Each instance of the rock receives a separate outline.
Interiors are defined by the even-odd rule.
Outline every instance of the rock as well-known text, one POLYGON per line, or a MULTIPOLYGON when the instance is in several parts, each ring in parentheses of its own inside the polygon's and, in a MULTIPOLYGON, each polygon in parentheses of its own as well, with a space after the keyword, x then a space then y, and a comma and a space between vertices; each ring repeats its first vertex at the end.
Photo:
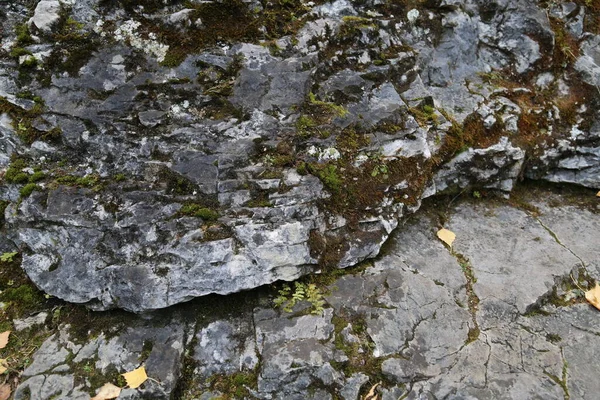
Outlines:
POLYGON ((27 318, 19 320, 12 320, 16 331, 20 331, 23 330, 28 329, 35 326, 44 324, 49 314, 45 312, 41 312, 34 316, 27 318))
POLYGON ((181 364, 185 341, 184 327, 180 324, 167 324, 162 328, 153 327, 151 323, 136 321, 131 324, 119 335, 109 338, 102 334, 80 344, 71 335, 69 326, 63 326, 58 333, 47 339, 36 353, 33 363, 23 373, 24 379, 15 392, 15 399, 25 399, 30 395, 40 399, 48 399, 58 395, 62 398, 87 399, 98 387, 90 387, 89 375, 94 375, 94 385, 103 384, 114 378, 102 377, 130 371, 138 367, 143 363, 148 375, 155 379, 146 382, 141 389, 125 391, 122 395, 134 399, 147 396, 158 399, 169 399, 180 376, 181 364))
POLYGON ((54 25, 60 20, 61 4, 58 0, 41 0, 37 5, 35 9, 34 14, 28 21, 29 25, 34 27, 43 33, 47 34, 51 32, 54 25))
POLYGON ((125 389, 121 396, 128 399, 188 397, 211 399, 220 396, 267 398, 355 399, 372 388, 382 399, 463 397, 470 398, 527 398, 562 399, 567 393, 581 397, 598 389, 594 366, 598 347, 597 310, 581 301, 581 296, 566 300, 574 291, 570 275, 587 286, 587 274, 598 278, 596 235, 600 221, 598 214, 569 203, 561 194, 546 191, 522 192, 520 202, 539 208, 536 216, 497 200, 457 200, 444 209, 430 201, 422 212, 393 233, 384 253, 370 266, 338 278, 321 289, 326 294, 323 312, 315 314, 311 301, 299 301, 289 313, 273 305, 273 292, 261 290, 226 297, 214 296, 141 316, 119 313, 94 315, 94 326, 63 326, 46 340, 33 357, 14 396, 20 400, 30 395, 43 400, 55 397, 87 399, 99 383, 116 380, 115 375, 144 365, 150 379, 138 389, 125 389), (438 213, 445 213, 444 226, 458 234, 451 250, 436 238, 438 213))
POLYGON ((240 319, 241 320, 221 321, 217 321, 210 324, 199 332, 197 336, 197 344, 194 353, 194 358, 199 365, 198 370, 200 374, 209 377, 216 374, 231 374, 240 370, 254 370, 257 366, 259 361, 256 352, 256 344, 253 339, 254 333, 252 330, 251 321, 240 319))
POLYGON ((138 117, 142 125, 149 128, 152 128, 162 123, 165 116, 165 112, 160 111, 156 110, 148 110, 150 111, 145 111, 138 114, 138 117))
POLYGON ((369 378, 368 376, 361 373, 359 373, 351 376, 348 380, 345 386, 340 390, 340 394, 344 400, 355 400, 359 398, 359 393, 363 385, 368 382, 369 378))
MULTIPOLYGON (((526 0, 486 2, 448 1, 403 7, 379 1, 357 4, 342 0, 320 5, 308 4, 297 9, 239 1, 227 16, 207 2, 137 5, 94 1, 39 1, 33 11, 14 1, 0 17, 8 33, 0 60, 0 167, 7 178, 0 183, 3 214, 1 248, 21 249, 24 272, 47 294, 97 310, 117 308, 143 313, 214 293, 229 294, 334 268, 347 268, 378 255, 393 231, 420 207, 422 200, 435 194, 492 189, 509 193, 521 177, 579 184, 594 188, 599 187, 598 98, 593 71, 597 62, 597 35, 586 21, 597 17, 596 10, 573 3, 544 7, 526 0), (26 163, 27 175, 16 176, 11 163, 26 163), (30 33, 22 28, 31 14, 30 33), (548 14, 566 29, 549 22, 548 14)), ((385 354, 398 349, 374 332, 376 349, 385 354)), ((369 316, 370 329, 392 329, 403 335, 410 326, 385 326, 369 316)), ((335 363, 341 356, 325 345, 322 357, 335 363)), ((445 301, 466 299, 460 290, 444 296, 445 301)), ((243 357, 223 344, 223 358, 243 357)), ((426 366, 406 372, 406 376, 428 373, 426 366)), ((333 379, 329 370, 321 370, 323 380, 333 379)), ((389 371, 404 371, 406 366, 392 365, 389 371)), ((431 312, 423 305, 424 318, 431 319, 431 312)), ((397 281, 395 291, 405 290, 404 283, 397 281)), ((506 311, 494 305, 489 313, 506 311)))
POLYGON ((584 41, 581 47, 583 53, 577 60, 575 64, 575 69, 580 72, 584 80, 589 84, 596 87, 600 86, 600 50, 598 50, 600 43, 600 35, 596 35, 588 38, 584 41))
POLYGON ((555 147, 547 149, 539 160, 528 167, 526 173, 527 177, 538 179, 542 178, 552 182, 562 182, 573 183, 596 189, 600 188, 599 168, 596 161, 600 159, 600 120, 596 114, 589 130, 589 134, 585 134, 576 126, 572 127, 570 136, 559 141, 555 147))
POLYGON ((485 187, 498 189, 506 191, 510 191, 514 185, 520 173, 525 156, 523 150, 512 145, 506 136, 497 144, 484 149, 469 149, 457 156, 437 172, 433 179, 433 187, 427 190, 427 195, 449 191, 457 191, 475 183, 480 184, 485 181, 485 187), (486 165, 484 160, 488 160, 490 164, 486 165))
POLYGON ((480 212, 473 214, 471 210, 458 210, 449 222, 448 228, 456 234, 458 238, 453 246, 454 250, 468 258, 472 265, 477 281, 474 285, 474 290, 481 300, 480 308, 485 308, 486 299, 494 299, 506 303, 522 314, 553 286, 555 277, 560 276, 575 267, 581 261, 554 239, 541 222, 521 211, 507 208, 498 208, 493 210, 494 216, 488 219, 481 216, 480 212), (510 282, 509 287, 505 286, 506 282, 510 282))

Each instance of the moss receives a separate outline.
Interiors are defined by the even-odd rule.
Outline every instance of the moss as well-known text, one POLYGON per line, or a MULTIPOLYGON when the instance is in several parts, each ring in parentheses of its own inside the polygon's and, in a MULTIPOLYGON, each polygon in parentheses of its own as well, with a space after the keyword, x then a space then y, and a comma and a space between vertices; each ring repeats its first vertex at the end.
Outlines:
POLYGON ((113 176, 113 180, 116 182, 121 182, 126 180, 126 178, 125 174, 121 173, 118 173, 113 176))
POLYGON ((373 21, 367 18, 360 17, 354 16, 344 16, 342 20, 342 24, 339 29, 338 39, 342 41, 348 41, 360 34, 362 30, 369 29, 373 29, 377 26, 373 21))
POLYGON ((267 198, 259 198, 255 199, 252 199, 244 204, 245 207, 254 208, 269 207, 273 207, 273 205, 269 199, 267 198))
POLYGON ((296 127, 297 135, 301 138, 305 139, 310 137, 314 135, 314 132, 317 125, 313 118, 307 115, 301 115, 296 122, 296 127))
POLYGON ((6 182, 11 183, 20 184, 25 183, 29 181, 29 174, 28 174, 22 170, 28 167, 27 162, 21 158, 13 158, 6 171, 4 178, 6 182))
POLYGON ((24 48, 20 47, 13 47, 9 53, 11 57, 19 59, 18 58, 25 55, 32 55, 32 53, 28 50, 24 48))
POLYGON ((429 124, 437 125, 438 119, 435 113, 435 109, 432 105, 424 104, 419 107, 415 107, 410 109, 411 114, 412 114, 420 125, 425 127, 429 124))
POLYGON ((342 106, 334 103, 318 100, 314 94, 315 93, 309 92, 309 103, 313 106, 319 108, 333 116, 338 117, 343 117, 348 114, 348 110, 342 106))
POLYGON ((142 347, 142 351, 140 355, 140 363, 144 363, 147 360, 151 353, 154 346, 154 343, 150 340, 145 340, 142 347))
POLYGON ((296 171, 301 175, 306 175, 309 173, 307 163, 303 161, 300 161, 296 166, 296 171))
POLYGON ((1 200, 0 201, 0 228, 1 230, 4 226, 5 220, 5 211, 6 209, 10 203, 9 201, 1 200))
POLYGON ((195 217, 200 218, 206 221, 216 221, 219 217, 219 213, 214 210, 195 203, 185 203, 181 208, 178 213, 181 216, 191 216, 195 217))
POLYGON ((26 311, 32 311, 38 309, 44 301, 44 297, 41 292, 31 285, 24 284, 15 288, 7 288, 0 293, 0 300, 4 302, 13 302, 14 304, 22 313, 26 311))
MULTIPOLYGON (((260 13, 250 7, 252 6, 240 0, 224 0, 217 3, 205 2, 200 3, 190 1, 186 2, 186 7, 192 10, 190 17, 191 21, 202 20, 201 26, 193 25, 184 29, 166 24, 157 24, 147 25, 148 29, 159 37, 161 42, 169 45, 169 50, 162 64, 168 67, 177 67, 189 54, 198 53, 221 42, 245 42, 260 43, 261 39, 267 43, 274 43, 269 40, 293 34, 307 22, 302 18, 311 10, 300 0, 278 0, 267 2, 261 2, 263 8, 260 13)), ((123 4, 125 10, 130 6, 128 2, 123 4)))
POLYGON ((45 83, 50 84, 52 73, 67 73, 72 76, 77 76, 81 68, 88 63, 96 50, 100 47, 100 43, 93 32, 84 31, 82 24, 67 16, 63 15, 54 33, 49 38, 55 43, 54 48, 51 54, 45 61, 45 66, 44 71, 40 72, 39 80, 45 83))
POLYGON ((358 132, 355 128, 350 127, 345 129, 337 136, 336 140, 338 148, 342 151, 349 153, 353 155, 357 152, 359 148, 367 146, 370 142, 370 138, 365 135, 358 132))
POLYGON ((17 134, 25 143, 30 144, 37 140, 54 141, 58 139, 62 133, 60 129, 56 128, 48 132, 39 131, 33 127, 33 121, 41 115, 44 107, 41 98, 32 95, 31 98, 34 99, 35 103, 31 109, 27 110, 14 105, 4 98, 0 96, 0 113, 5 113, 9 114, 13 121, 13 126, 17 134))
POLYGON ((101 182, 100 176, 96 174, 91 174, 81 177, 70 175, 65 175, 57 177, 54 182, 60 184, 70 186, 74 186, 92 188, 100 184, 101 182))
POLYGON ((31 184, 32 183, 38 182, 42 180, 47 176, 41 171, 36 171, 31 175, 29 176, 28 180, 31 184))
POLYGON ((38 61, 35 57, 31 56, 29 56, 22 61, 20 65, 21 68, 34 68, 38 65, 38 61))
POLYGON ((19 46, 23 46, 31 44, 35 43, 34 42, 29 31, 28 25, 24 23, 16 26, 15 29, 17 43, 19 46))
POLYGON ((103 372, 95 366, 96 359, 86 361, 85 363, 75 363, 69 362, 71 369, 73 373, 76 385, 86 383, 89 388, 90 393, 94 393, 106 383, 111 383, 120 387, 125 387, 127 383, 122 375, 112 364, 103 372))
POLYGON ((548 333, 546 336, 546 340, 550 341, 552 343, 557 343, 561 341, 562 341, 562 337, 557 334, 548 333))
POLYGON ((555 68, 565 68, 574 62, 579 57, 579 48, 578 41, 566 28, 564 22, 556 18, 550 17, 550 24, 554 33, 554 49, 553 60, 555 68))
POLYGON ((211 390, 215 390, 223 393, 225 399, 238 399, 247 398, 251 395, 247 388, 256 389, 257 385, 257 379, 258 377, 256 369, 255 371, 246 371, 240 372, 230 375, 213 375, 209 380, 211 390))
POLYGON ((177 173, 166 167, 160 170, 158 174, 160 180, 165 183, 166 187, 165 189, 168 194, 183 195, 190 195, 197 191, 198 186, 184 176, 177 173))
POLYGON ((100 179, 99 175, 92 174, 82 177, 76 178, 75 183, 76 185, 86 187, 92 187, 96 185, 99 181, 100 179))
POLYGON ((343 181, 339 173, 338 166, 334 164, 318 165, 320 164, 309 164, 309 171, 318 177, 326 188, 334 194, 339 193, 343 185, 343 181))
POLYGON ((41 188, 37 185, 34 183, 29 183, 25 185, 25 186, 21 188, 20 193, 21 198, 25 198, 30 196, 33 192, 34 191, 39 191, 41 188))
POLYGON ((456 258, 466 279, 466 283, 465 288, 468 299, 467 307, 471 315, 473 325, 469 327, 465 344, 466 345, 475 341, 479 338, 481 332, 477 321, 476 314, 480 300, 474 290, 473 286, 477 281, 473 271, 473 268, 468 258, 459 253, 452 251, 452 255, 456 258))

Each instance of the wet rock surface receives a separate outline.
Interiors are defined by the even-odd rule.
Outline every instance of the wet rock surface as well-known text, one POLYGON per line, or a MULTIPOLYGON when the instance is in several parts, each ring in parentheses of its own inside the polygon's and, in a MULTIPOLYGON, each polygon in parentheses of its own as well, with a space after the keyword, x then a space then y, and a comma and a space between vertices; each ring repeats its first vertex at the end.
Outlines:
POLYGON ((224 297, 210 297, 145 315, 97 313, 102 329, 90 334, 86 324, 61 325, 45 340, 26 369, 14 398, 86 398, 105 382, 118 382, 118 374, 144 365, 151 379, 137 389, 126 389, 119 398, 212 399, 222 398, 297 399, 359 399, 372 389, 380 399, 465 398, 549 399, 586 398, 599 390, 596 360, 600 346, 597 327, 598 311, 586 302, 582 295, 600 276, 597 234, 600 223, 597 200, 586 201, 580 191, 576 197, 534 187, 521 189, 514 200, 474 199, 427 201, 423 211, 410 219, 392 235, 381 256, 341 276, 302 282, 305 294, 298 302, 290 303, 299 286, 265 289, 224 297), (436 233, 442 225, 458 235, 451 249, 437 239, 436 233), (310 291, 311 283, 319 294, 310 291))
POLYGON ((600 128, 598 80, 599 9, 595 4, 517 1, 417 2, 278 2, 223 0, 215 2, 65 1, 3 3, 0 17, 5 29, 0 48, 0 203, 2 212, 0 250, 22 254, 22 269, 47 294, 97 310, 116 308, 137 312, 159 309, 213 293, 228 294, 336 267, 346 268, 377 255, 393 230, 419 208, 422 199, 443 193, 488 189, 509 192, 521 177, 600 188, 600 128))

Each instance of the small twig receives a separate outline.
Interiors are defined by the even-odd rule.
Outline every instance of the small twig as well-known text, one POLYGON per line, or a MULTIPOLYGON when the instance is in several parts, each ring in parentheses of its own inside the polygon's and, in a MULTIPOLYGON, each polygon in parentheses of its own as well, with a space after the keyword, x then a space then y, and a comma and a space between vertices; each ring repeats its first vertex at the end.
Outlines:
POLYGON ((580 286, 579 285, 574 278, 571 272, 570 276, 573 282, 577 287, 578 288, 584 292, 585 292, 587 291, 580 286))

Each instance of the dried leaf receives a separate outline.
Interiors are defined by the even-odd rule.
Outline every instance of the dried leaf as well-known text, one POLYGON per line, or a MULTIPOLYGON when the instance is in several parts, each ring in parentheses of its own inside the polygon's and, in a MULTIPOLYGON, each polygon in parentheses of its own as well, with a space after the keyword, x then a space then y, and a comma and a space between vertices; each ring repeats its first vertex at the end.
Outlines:
POLYGON ((364 400, 377 400, 378 398, 378 396, 376 392, 375 392, 377 388, 380 384, 382 382, 379 382, 372 386, 368 393, 367 394, 363 399, 364 400))
POLYGON ((451 231, 446 229, 442 229, 437 232, 437 234, 438 238, 444 242, 450 247, 452 247, 452 245, 456 237, 456 235, 451 231))
POLYGON ((8 384, 4 384, 0 385, 0 400, 7 400, 10 398, 11 394, 11 386, 8 384))
POLYGON ((0 359, 0 374, 4 374, 7 370, 8 368, 8 364, 6 359, 0 359))
POLYGON ((111 383, 106 383, 99 389, 94 397, 89 400, 106 400, 113 399, 117 398, 120 394, 122 389, 119 387, 111 383))
POLYGON ((138 387, 148 379, 144 366, 141 367, 127 373, 122 374, 126 381, 128 386, 133 389, 138 387))
POLYGON ((598 197, 600 197, 600 191, 595 195, 598 197))
POLYGON ((600 284, 596 283, 596 286, 592 289, 586 292, 585 293, 585 297, 588 302, 598 309, 600 309, 600 284))
POLYGON ((12 332, 10 331, 6 331, 2 333, 0 333, 0 349, 5 348, 8 343, 10 333, 12 332))

